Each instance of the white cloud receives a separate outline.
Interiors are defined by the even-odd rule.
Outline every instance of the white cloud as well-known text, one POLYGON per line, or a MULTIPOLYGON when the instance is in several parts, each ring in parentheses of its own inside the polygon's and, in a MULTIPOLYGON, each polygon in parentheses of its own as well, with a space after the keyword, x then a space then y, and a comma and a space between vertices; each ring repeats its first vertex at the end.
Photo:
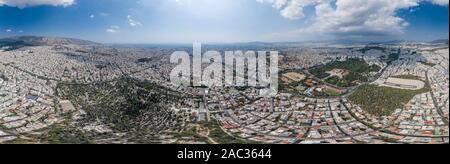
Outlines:
POLYGON ((129 25, 133 27, 138 26, 142 26, 142 22, 141 24, 140 22, 135 20, 131 15, 128 15, 127 17, 129 25))
POLYGON ((8 33, 12 32, 12 30, 10 29, 6 29, 7 34, 8 33))
POLYGON ((300 19, 305 17, 304 8, 310 6, 315 8, 315 13, 311 16, 312 22, 310 25, 297 30, 289 34, 308 35, 315 33, 337 35, 357 35, 361 36, 368 35, 395 35, 402 34, 409 23, 402 18, 396 15, 396 12, 402 9, 409 9, 413 7, 419 6, 421 2, 427 1, 439 5, 448 5, 448 0, 256 0, 257 2, 264 3, 271 3, 273 7, 279 10, 282 16, 288 19, 300 19))
POLYGON ((433 3, 439 5, 445 6, 449 5, 449 0, 427 0, 432 2, 430 3, 433 3))
POLYGON ((373 34, 399 34, 403 33, 403 29, 409 24, 405 20, 397 16, 396 13, 399 9, 407 9, 411 7, 418 6, 418 0, 398 0, 394 1, 390 0, 336 0, 336 8, 333 8, 331 2, 321 3, 315 6, 316 10, 316 15, 315 22, 311 28, 317 31, 338 34, 343 34, 354 33, 362 35, 373 34))
POLYGON ((272 7, 273 7, 280 10, 280 14, 284 17, 291 20, 300 19, 305 17, 303 10, 304 7, 308 6, 313 5, 322 0, 256 0, 257 2, 264 3, 272 3, 272 7))
POLYGON ((92 13, 89 17, 92 19, 96 18, 95 17, 94 13, 93 15, 92 13))
POLYGON ((116 33, 117 31, 113 29, 106 29, 106 32, 111 33, 116 33))
POLYGON ((115 33, 119 32, 120 28, 120 27, 116 25, 113 25, 106 29, 106 32, 111 33, 115 33))
POLYGON ((107 17, 111 15, 111 14, 103 12, 101 12, 99 13, 97 14, 104 17, 107 17))
POLYGON ((0 6, 3 5, 5 5, 13 7, 23 8, 32 6, 47 5, 58 6, 62 6, 66 7, 74 4, 75 2, 75 0, 0 0, 0 6))

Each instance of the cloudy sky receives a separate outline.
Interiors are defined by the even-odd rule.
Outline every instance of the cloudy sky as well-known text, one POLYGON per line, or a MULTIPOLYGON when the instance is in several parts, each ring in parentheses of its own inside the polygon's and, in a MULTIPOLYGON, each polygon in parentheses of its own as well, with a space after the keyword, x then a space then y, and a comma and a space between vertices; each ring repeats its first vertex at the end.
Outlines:
POLYGON ((448 0, 0 0, 0 37, 20 35, 32 35, 70 37, 85 39, 106 43, 177 43, 208 42, 291 41, 350 40, 374 41, 393 40, 405 40, 428 41, 438 39, 448 38, 449 18, 448 0))

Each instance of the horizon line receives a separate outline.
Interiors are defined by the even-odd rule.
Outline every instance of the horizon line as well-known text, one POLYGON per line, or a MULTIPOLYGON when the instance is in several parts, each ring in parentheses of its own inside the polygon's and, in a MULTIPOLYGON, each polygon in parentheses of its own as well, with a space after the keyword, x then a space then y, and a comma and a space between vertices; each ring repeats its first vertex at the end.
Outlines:
POLYGON ((406 42, 425 43, 429 43, 434 41, 445 40, 449 40, 449 38, 445 38, 422 41, 414 40, 398 39, 379 41, 364 41, 353 39, 344 39, 324 40, 320 40, 298 41, 247 41, 225 42, 227 41, 221 42, 148 42, 146 43, 142 42, 138 43, 128 42, 124 42, 120 43, 116 42, 104 42, 94 41, 90 39, 63 36, 59 36, 31 35, 13 35, 11 36, 1 36, 0 39, 5 39, 19 37, 36 37, 51 38, 70 39, 74 39, 87 41, 107 45, 163 45, 189 45, 194 43, 211 44, 211 45, 218 44, 243 44, 256 43, 267 44, 290 43, 303 43, 307 44, 310 43, 314 43, 318 44, 322 43, 337 42, 331 44, 350 44, 347 42, 351 42, 353 44, 380 44, 390 42, 406 42))

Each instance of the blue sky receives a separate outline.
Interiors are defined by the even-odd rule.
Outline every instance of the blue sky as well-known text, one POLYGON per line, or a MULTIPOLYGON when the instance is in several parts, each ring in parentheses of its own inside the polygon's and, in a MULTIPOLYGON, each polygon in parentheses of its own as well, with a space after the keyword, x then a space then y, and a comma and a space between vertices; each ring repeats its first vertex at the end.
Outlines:
POLYGON ((274 42, 281 41, 304 41, 352 39, 368 41, 391 40, 399 39, 425 41, 448 38, 449 19, 448 0, 279 0, 0 0, 0 37, 20 35, 30 35, 71 37, 85 39, 105 43, 177 43, 206 42, 239 42, 262 41, 274 42))

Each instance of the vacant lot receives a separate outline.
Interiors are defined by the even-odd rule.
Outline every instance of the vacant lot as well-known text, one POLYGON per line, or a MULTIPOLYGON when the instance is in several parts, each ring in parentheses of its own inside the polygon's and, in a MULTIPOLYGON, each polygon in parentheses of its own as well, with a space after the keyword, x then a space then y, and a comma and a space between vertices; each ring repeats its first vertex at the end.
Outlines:
POLYGON ((300 82, 301 81, 305 79, 307 77, 304 74, 295 72, 291 72, 283 74, 282 79, 284 83, 300 82))

